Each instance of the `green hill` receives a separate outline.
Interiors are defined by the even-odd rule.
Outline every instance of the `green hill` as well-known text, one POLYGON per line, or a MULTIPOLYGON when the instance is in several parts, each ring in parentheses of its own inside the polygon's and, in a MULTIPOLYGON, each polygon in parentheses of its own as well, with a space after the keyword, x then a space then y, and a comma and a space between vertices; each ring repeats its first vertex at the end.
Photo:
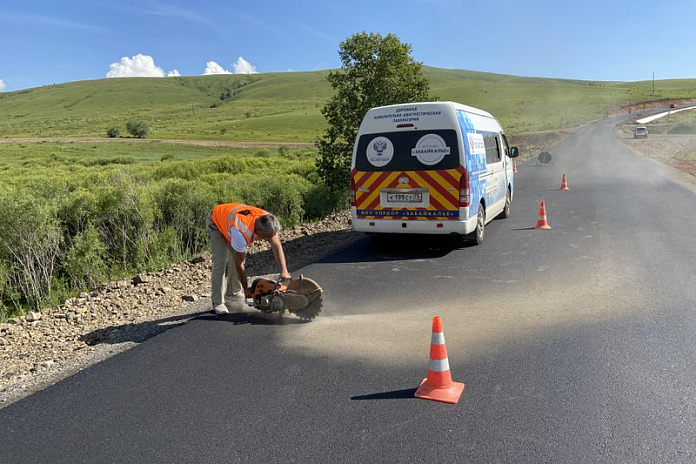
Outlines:
MULTIPOLYGON (((325 122, 320 110, 333 93, 326 79, 328 71, 315 72, 156 78, 124 78, 74 82, 0 94, 0 137, 105 136, 108 127, 117 127, 125 135, 125 123, 130 119, 144 120, 151 125, 151 138, 218 140, 309 142, 324 132, 325 122)), ((562 117, 564 126, 573 126, 601 117, 606 109, 621 102, 696 97, 696 80, 657 81, 656 95, 652 96, 652 82, 598 82, 524 77, 426 67, 425 72, 431 82, 432 92, 442 100, 451 100, 488 110, 497 117, 510 134, 558 128, 562 117)))

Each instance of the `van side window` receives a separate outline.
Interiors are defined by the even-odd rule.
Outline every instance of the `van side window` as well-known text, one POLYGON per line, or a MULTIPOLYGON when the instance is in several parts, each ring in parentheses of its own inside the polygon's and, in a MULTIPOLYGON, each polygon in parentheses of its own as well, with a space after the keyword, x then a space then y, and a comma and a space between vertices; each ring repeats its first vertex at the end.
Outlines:
POLYGON ((479 132, 483 135, 486 154, 486 160, 487 164, 496 163, 501 161, 501 152, 496 132, 479 132))
POLYGON ((505 154, 505 155, 509 157, 510 155, 509 149, 509 145, 506 136, 503 134, 501 134, 502 143, 503 151, 505 154))

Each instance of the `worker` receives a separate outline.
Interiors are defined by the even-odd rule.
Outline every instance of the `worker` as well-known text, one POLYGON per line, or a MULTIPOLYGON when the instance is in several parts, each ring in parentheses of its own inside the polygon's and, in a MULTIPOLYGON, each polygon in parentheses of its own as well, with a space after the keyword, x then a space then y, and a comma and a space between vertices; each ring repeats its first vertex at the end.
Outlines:
POLYGON ((277 217, 259 208, 238 203, 228 203, 216 205, 207 217, 207 230, 211 245, 213 261, 211 283, 212 310, 217 314, 228 314, 230 308, 241 309, 241 303, 251 296, 245 266, 246 253, 249 245, 260 238, 269 242, 276 261, 280 267, 279 280, 284 281, 290 279, 279 234, 281 227, 277 217), (227 283, 223 301, 222 291, 224 275, 227 266, 227 283))

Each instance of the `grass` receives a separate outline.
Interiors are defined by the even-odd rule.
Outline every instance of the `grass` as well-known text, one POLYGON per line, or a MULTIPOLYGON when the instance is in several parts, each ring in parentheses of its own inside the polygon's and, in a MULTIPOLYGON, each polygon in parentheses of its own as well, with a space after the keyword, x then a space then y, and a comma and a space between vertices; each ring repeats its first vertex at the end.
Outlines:
MULTIPOLYGON (((326 81, 327 71, 316 72, 157 78, 124 78, 74 82, 0 94, 0 137, 96 136, 105 137, 108 127, 117 127, 123 135, 128 119, 144 120, 151 126, 150 138, 206 140, 310 142, 323 134, 326 125, 320 111, 334 92, 326 81)), ((656 95, 652 96, 652 82, 600 82, 522 77, 426 67, 425 72, 431 82, 431 91, 442 100, 456 101, 487 110, 496 116, 510 134, 554 129, 574 126, 602 117, 606 109, 623 102, 696 97, 696 80, 656 81, 656 95)))
POLYGON ((309 141, 315 136, 317 124, 321 125, 322 119, 319 109, 329 96, 329 87, 325 80, 325 72, 280 74, 185 77, 160 79, 150 78, 107 79, 60 84, 0 95, 0 112, 5 120, 0 126, 0 137, 91 136, 105 136, 108 127, 117 127, 125 135, 125 123, 132 118, 149 122, 152 137, 203 140, 230 140, 309 141), (222 100, 226 92, 233 94, 222 100))
POLYGON ((0 181, 7 183, 22 182, 35 177, 56 177, 62 174, 80 176, 109 166, 130 165, 157 166, 164 162, 181 161, 198 161, 225 156, 264 158, 279 156, 290 159, 303 158, 312 163, 316 155, 316 149, 298 149, 294 150, 284 149, 220 147, 208 147, 165 143, 157 141, 127 142, 108 143, 78 142, 54 142, 8 143, 0 144, 0 181))

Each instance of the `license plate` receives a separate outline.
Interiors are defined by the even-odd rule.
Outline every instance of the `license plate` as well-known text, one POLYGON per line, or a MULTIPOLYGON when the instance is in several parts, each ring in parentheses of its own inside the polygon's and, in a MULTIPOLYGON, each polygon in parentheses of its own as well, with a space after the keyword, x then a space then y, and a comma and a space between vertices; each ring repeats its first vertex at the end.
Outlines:
POLYGON ((391 203, 422 203, 422 193, 387 193, 387 201, 391 203))

